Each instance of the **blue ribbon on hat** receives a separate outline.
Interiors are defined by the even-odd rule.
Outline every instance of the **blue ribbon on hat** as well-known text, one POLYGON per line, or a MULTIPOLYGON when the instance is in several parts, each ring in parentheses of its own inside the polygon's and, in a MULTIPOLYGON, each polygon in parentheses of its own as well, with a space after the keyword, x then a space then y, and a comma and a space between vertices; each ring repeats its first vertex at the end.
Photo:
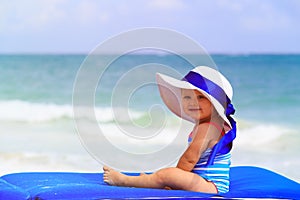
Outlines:
POLYGON ((231 103, 231 101, 222 88, 218 85, 210 80, 195 72, 191 71, 181 80, 183 80, 189 82, 189 83, 198 88, 206 92, 212 96, 224 107, 226 116, 230 123, 232 128, 231 130, 227 132, 213 148, 206 165, 212 165, 214 161, 215 156, 219 153, 224 154, 228 153, 232 148, 232 141, 235 139, 236 135, 236 124, 235 120, 230 116, 233 115, 235 111, 234 107, 231 103))

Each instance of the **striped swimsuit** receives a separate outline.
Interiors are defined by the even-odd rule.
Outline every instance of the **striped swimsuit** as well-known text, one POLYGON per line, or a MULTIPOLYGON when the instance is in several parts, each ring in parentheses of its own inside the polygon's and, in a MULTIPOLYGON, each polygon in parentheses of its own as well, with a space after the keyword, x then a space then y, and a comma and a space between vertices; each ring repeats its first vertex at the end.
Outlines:
POLYGON ((215 158, 214 159, 214 164, 212 165, 206 166, 206 164, 211 152, 210 148, 204 152, 192 171, 192 172, 197 174, 207 180, 214 183, 218 191, 218 193, 225 193, 229 191, 229 172, 231 160, 230 162, 231 155, 230 152, 226 154, 217 154, 215 158))
MULTIPOLYGON (((229 191, 229 172, 231 161, 231 153, 229 152, 226 154, 221 154, 219 153, 215 156, 213 165, 206 165, 212 150, 211 148, 207 148, 202 154, 199 160, 194 167, 195 168, 191 171, 196 174, 197 174, 202 177, 208 181, 213 182, 216 187, 218 191, 218 193, 225 193, 229 191)), ((192 139, 190 134, 190 136, 187 142, 191 143, 192 139)), ((222 132, 222 135, 226 133, 222 132)))

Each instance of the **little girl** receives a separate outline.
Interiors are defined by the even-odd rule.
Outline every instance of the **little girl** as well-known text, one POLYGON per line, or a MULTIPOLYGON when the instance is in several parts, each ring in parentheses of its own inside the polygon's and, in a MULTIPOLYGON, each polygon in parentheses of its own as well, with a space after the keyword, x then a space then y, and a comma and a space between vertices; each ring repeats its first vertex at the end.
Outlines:
POLYGON ((149 175, 143 174, 139 176, 128 176, 118 172, 106 166, 103 167, 104 173, 103 178, 105 182, 111 185, 122 186, 148 188, 160 188, 184 190, 211 193, 225 193, 229 191, 230 150, 232 146, 232 142, 235 137, 236 131, 235 121, 229 116, 235 112, 231 102, 233 92, 230 84, 226 78, 216 70, 205 66, 199 66, 190 71, 181 81, 162 74, 157 74, 157 80, 160 94, 164 102, 171 111, 180 117, 195 123, 194 127, 189 137, 189 146, 180 158, 176 167, 163 168, 149 175))

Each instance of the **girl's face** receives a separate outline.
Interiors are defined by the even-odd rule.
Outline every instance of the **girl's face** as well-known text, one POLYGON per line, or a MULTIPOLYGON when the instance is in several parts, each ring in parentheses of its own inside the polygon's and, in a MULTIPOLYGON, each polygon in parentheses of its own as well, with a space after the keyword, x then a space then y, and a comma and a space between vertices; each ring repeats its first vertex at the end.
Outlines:
POLYGON ((210 121, 212 116, 213 108, 212 104, 211 103, 202 93, 197 90, 186 89, 182 89, 181 93, 183 110, 187 115, 198 122, 205 121, 210 121))

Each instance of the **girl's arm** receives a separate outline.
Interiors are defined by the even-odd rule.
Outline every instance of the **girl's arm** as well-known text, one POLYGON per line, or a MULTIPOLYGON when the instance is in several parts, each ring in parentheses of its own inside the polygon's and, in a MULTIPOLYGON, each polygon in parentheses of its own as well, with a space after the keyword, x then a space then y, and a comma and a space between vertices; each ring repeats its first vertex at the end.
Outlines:
POLYGON ((194 167, 200 158, 202 153, 206 150, 210 141, 210 138, 208 132, 209 125, 210 124, 206 123, 205 124, 201 124, 196 127, 193 132, 193 134, 195 134, 191 143, 187 149, 181 157, 178 162, 177 167, 183 170, 187 171, 191 171, 194 167))

